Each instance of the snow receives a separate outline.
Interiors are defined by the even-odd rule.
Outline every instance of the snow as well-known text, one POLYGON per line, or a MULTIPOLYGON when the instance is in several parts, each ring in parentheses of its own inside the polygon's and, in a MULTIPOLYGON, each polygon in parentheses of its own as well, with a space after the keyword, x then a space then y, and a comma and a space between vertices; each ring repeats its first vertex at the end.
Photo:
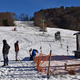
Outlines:
MULTIPOLYGON (((2 27, 1 25, 0 30, 0 54, 1 52, 0 57, 0 80, 80 80, 80 76, 79 76, 80 74, 78 73, 75 75, 68 75, 70 74, 62 75, 56 75, 52 76, 52 75, 49 76, 43 75, 39 72, 38 71, 36 67, 35 68, 35 63, 33 61, 29 61, 29 57, 30 57, 29 53, 29 49, 32 48, 39 50, 40 53, 40 47, 42 47, 42 53, 46 55, 47 55, 51 52, 49 51, 52 50, 52 56, 56 55, 61 56, 66 56, 66 57, 68 56, 72 58, 74 57, 74 55, 73 51, 76 50, 76 36, 72 35, 78 31, 74 31, 63 29, 55 28, 51 28, 47 27, 47 32, 44 33, 39 31, 39 27, 37 27, 33 26, 33 22, 31 21, 25 22, 19 21, 15 21, 15 25, 17 26, 5 27, 6 26, 2 27), (9 60, 9 66, 1 67, 3 64, 3 60, 2 49, 3 45, 2 40, 5 39, 6 39, 8 44, 9 44, 11 48, 10 49, 8 56, 9 60), (14 43, 18 40, 19 40, 19 46, 20 50, 18 56, 19 61, 17 61, 16 63, 15 58, 14 43), (56 31, 60 31, 62 39, 61 41, 55 41, 54 35, 56 31), (67 52, 67 44, 69 48, 68 53, 67 52), (15 31, 13 31, 14 28, 18 29, 15 31), (62 43, 62 47, 61 49, 61 45, 62 43)), ((58 66, 58 64, 63 65, 64 65, 65 62, 69 64, 74 63, 78 63, 80 64, 79 58, 74 61, 69 59, 65 60, 65 59, 62 61, 59 60, 54 57, 56 59, 51 61, 51 65, 54 66, 54 65, 58 66)), ((59 58, 61 58, 60 56, 59 58)))

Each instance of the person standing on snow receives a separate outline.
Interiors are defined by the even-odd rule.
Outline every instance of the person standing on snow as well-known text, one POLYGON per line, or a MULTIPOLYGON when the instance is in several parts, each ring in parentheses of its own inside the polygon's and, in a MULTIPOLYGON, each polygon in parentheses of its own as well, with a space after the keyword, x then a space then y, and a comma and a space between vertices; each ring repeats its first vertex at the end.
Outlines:
POLYGON ((30 60, 34 60, 34 57, 37 55, 35 54, 40 52, 39 51, 35 49, 32 50, 31 48, 32 54, 30 57, 30 60))
POLYGON ((18 61, 17 56, 18 58, 19 46, 18 45, 19 41, 18 41, 14 44, 16 56, 16 61, 18 61))
POLYGON ((10 47, 7 43, 7 42, 4 38, 3 42, 3 46, 2 53, 3 53, 4 65, 3 66, 9 65, 8 64, 8 55, 10 47))

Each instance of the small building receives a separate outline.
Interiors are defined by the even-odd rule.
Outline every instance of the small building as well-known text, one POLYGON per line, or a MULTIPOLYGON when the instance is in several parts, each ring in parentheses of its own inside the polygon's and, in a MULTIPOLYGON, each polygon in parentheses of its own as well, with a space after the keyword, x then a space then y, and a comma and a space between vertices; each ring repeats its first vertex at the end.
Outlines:
POLYGON ((75 57, 78 58, 80 58, 80 31, 77 33, 72 34, 75 35, 76 35, 76 51, 72 51, 75 53, 75 57))

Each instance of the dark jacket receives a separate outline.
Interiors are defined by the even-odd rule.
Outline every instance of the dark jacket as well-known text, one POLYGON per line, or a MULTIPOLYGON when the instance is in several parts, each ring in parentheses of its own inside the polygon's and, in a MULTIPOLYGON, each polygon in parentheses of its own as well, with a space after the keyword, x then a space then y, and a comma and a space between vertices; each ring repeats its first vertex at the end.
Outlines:
POLYGON ((18 43, 17 41, 14 45, 15 49, 15 51, 19 51, 19 48, 18 43))
POLYGON ((7 54, 9 53, 10 46, 7 44, 6 40, 3 40, 3 48, 2 53, 7 54))

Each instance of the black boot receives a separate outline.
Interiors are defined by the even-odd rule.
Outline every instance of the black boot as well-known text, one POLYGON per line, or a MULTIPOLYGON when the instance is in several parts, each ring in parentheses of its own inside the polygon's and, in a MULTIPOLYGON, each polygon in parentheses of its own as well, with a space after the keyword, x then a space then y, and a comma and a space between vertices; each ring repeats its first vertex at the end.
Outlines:
POLYGON ((16 61, 19 61, 17 58, 16 61))
POLYGON ((7 64, 8 66, 8 63, 7 64))
POLYGON ((5 64, 1 66, 3 67, 7 65, 5 65, 5 64))

